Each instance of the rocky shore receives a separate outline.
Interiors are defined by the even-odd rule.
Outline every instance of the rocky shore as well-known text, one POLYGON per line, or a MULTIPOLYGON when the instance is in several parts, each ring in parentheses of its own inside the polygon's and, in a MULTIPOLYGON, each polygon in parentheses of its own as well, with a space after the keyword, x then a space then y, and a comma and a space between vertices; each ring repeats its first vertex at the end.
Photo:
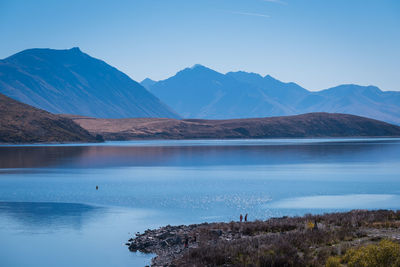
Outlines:
POLYGON ((349 249, 376 243, 382 240, 400 241, 400 211, 381 210, 375 211, 356 210, 350 212, 319 215, 308 215, 301 217, 290 217, 274 218, 264 221, 217 223, 207 223, 191 225, 170 226, 170 225, 153 230, 147 230, 143 233, 136 233, 136 237, 130 239, 126 244, 131 252, 153 253, 157 255, 151 262, 151 266, 310 266, 324 266, 331 256, 342 257, 349 249))
POLYGON ((154 230, 146 230, 143 234, 137 233, 135 238, 131 238, 128 242, 129 250, 133 252, 139 251, 143 253, 153 253, 157 255, 156 257, 152 259, 152 266, 169 266, 184 253, 191 249, 197 248, 206 241, 215 243, 219 239, 228 241, 241 238, 242 233, 233 231, 228 229, 220 229, 220 224, 211 224, 206 223, 202 224, 172 226, 168 225, 154 230), (205 237, 208 240, 204 240, 205 237))
MULTIPOLYGON (((131 238, 127 244, 130 251, 135 252, 139 251, 143 253, 153 253, 158 255, 152 259, 152 266, 167 266, 184 252, 185 248, 185 241, 197 226, 198 225, 191 225, 187 226, 183 225, 177 226, 171 226, 170 225, 154 230, 146 230, 143 234, 137 233, 135 238, 131 238)), ((197 247, 196 241, 190 235, 190 248, 197 247)))

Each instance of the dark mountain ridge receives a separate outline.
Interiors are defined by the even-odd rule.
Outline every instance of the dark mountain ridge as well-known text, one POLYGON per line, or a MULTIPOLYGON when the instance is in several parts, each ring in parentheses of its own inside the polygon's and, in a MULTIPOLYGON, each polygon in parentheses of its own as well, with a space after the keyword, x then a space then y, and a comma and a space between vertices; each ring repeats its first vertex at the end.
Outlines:
POLYGON ((109 118, 140 117, 159 117, 178 118, 178 115, 138 83, 134 81, 125 74, 101 60, 92 57, 82 52, 78 47, 66 50, 42 49, 31 49, 25 50, 0 61, 0 92, 18 101, 55 113, 69 113, 90 116, 109 118))

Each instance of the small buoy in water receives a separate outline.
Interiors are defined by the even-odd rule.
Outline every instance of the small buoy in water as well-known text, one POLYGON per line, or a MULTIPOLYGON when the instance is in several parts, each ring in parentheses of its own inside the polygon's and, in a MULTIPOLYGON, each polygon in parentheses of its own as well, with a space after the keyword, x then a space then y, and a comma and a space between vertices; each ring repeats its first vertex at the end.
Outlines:
POLYGON ((96 190, 98 190, 98 186, 96 184, 96 190))

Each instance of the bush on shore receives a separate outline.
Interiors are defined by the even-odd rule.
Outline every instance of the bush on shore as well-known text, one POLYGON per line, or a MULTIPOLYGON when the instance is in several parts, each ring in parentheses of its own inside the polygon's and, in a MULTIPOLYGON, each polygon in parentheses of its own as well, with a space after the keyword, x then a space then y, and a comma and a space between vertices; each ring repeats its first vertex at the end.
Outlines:
POLYGON ((345 266, 342 263, 349 267, 383 267, 381 266, 390 267, 400 267, 400 246, 398 243, 388 240, 383 240, 376 244, 372 244, 365 246, 357 248, 353 248, 349 249, 343 257, 332 257, 328 258, 326 266, 329 267, 336 267, 345 266))
POLYGON ((266 221, 259 221, 243 223, 236 222, 205 224, 196 229, 199 239, 198 247, 189 249, 180 257, 174 260, 173 265, 178 266, 292 266, 327 266, 331 267, 344 266, 400 266, 400 256, 399 245, 391 241, 383 241, 376 246, 372 245, 364 248, 354 249, 349 248, 350 241, 367 236, 362 229, 367 228, 396 227, 400 218, 400 211, 376 210, 378 211, 355 211, 343 213, 333 213, 321 215, 307 215, 303 217, 295 217, 273 218, 266 221), (230 233, 239 237, 227 239, 215 234, 215 229, 220 229, 225 233, 230 233))

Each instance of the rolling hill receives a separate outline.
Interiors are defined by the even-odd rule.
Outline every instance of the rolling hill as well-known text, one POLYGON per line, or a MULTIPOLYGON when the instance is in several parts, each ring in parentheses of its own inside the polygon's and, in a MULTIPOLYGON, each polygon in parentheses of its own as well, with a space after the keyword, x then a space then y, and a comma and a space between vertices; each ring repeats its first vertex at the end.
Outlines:
POLYGON ((27 104, 54 113, 65 113, 107 118, 146 117, 180 118, 177 114, 142 86, 115 68, 100 60, 83 53, 78 47, 66 50, 42 49, 31 49, 25 50, 0 61, 0 93, 27 104))
POLYGON ((1 94, 0 95, 0 143, 25 143, 48 142, 95 142, 102 141, 102 137, 97 137, 97 139, 87 131, 71 120, 67 118, 44 111, 19 102, 1 94))
POLYGON ((383 137, 400 136, 400 127, 380 121, 352 115, 344 114, 320 113, 311 113, 302 115, 262 118, 219 120, 211 120, 189 119, 180 120, 172 119, 145 118, 125 119, 100 119, 76 116, 67 116, 94 135, 99 133, 107 140, 155 139, 216 139, 239 138, 293 138, 316 137, 383 137))

